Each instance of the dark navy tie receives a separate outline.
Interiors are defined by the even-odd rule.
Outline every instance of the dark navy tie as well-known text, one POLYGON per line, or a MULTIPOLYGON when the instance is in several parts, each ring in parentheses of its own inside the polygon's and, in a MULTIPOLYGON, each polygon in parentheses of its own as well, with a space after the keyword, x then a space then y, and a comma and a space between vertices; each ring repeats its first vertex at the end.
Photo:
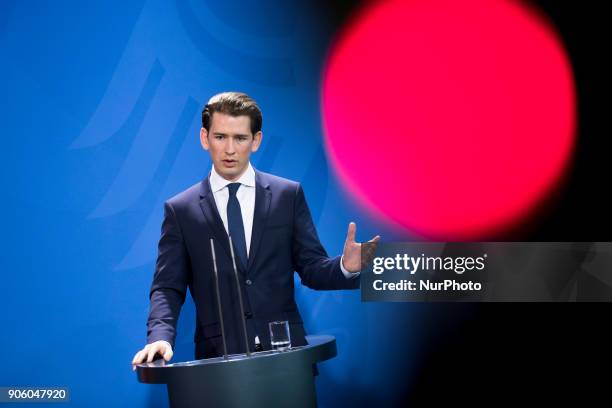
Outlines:
POLYGON ((236 193, 241 184, 239 183, 232 183, 227 185, 229 192, 229 198, 227 207, 228 229, 233 243, 237 264, 237 266, 242 265, 242 269, 246 271, 247 261, 247 253, 244 228, 240 205, 240 204, 236 196, 236 193))

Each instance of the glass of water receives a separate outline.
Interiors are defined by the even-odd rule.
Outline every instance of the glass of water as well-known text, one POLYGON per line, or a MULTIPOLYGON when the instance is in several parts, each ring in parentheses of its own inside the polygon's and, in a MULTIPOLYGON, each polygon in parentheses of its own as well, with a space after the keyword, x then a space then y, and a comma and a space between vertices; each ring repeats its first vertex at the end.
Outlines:
POLYGON ((269 327, 271 343, 272 349, 278 351, 283 351, 288 350, 291 346, 291 341, 288 321, 274 321, 269 323, 269 327))

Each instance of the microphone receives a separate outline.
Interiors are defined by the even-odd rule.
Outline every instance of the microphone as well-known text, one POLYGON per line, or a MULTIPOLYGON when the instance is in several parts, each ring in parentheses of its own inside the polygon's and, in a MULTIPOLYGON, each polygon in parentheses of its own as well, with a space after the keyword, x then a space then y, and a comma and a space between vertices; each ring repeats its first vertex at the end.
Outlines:
POLYGON ((226 339, 223 319, 222 306, 220 298, 219 282, 214 243, 214 241, 211 237, 210 241, 213 261, 216 295, 217 304, 218 308, 221 331, 223 348, 223 357, 226 361, 228 358, 226 339))
POLYGON ((251 355, 248 343, 248 338, 246 326, 245 316, 243 303, 243 299, 241 291, 240 283, 237 270, 235 257, 231 235, 228 236, 229 240, 231 254, 235 278, 237 287, 239 303, 240 307, 240 313, 243 329, 245 346, 246 354, 249 358, 251 355))

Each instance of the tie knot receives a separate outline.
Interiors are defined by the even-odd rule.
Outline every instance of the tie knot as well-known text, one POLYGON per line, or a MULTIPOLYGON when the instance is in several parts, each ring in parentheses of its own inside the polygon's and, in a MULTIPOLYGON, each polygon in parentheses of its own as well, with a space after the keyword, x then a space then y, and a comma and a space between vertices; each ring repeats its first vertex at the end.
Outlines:
POLYGON ((237 191, 241 184, 242 183, 231 183, 227 185, 229 191, 230 197, 231 197, 235 196, 237 191))

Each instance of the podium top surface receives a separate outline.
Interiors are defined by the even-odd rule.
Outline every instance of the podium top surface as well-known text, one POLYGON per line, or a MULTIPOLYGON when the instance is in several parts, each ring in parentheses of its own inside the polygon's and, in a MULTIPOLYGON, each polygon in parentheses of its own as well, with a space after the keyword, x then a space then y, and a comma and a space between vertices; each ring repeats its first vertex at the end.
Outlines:
POLYGON ((293 347, 285 351, 272 351, 252 352, 250 357, 245 354, 228 355, 227 358, 219 357, 184 362, 168 363, 163 358, 150 363, 143 363, 136 366, 138 381, 145 383, 170 383, 185 375, 209 376, 213 377, 222 373, 258 370, 275 369, 282 365, 311 364, 333 358, 337 353, 335 336, 327 335, 313 335, 305 337, 309 345, 293 347))

